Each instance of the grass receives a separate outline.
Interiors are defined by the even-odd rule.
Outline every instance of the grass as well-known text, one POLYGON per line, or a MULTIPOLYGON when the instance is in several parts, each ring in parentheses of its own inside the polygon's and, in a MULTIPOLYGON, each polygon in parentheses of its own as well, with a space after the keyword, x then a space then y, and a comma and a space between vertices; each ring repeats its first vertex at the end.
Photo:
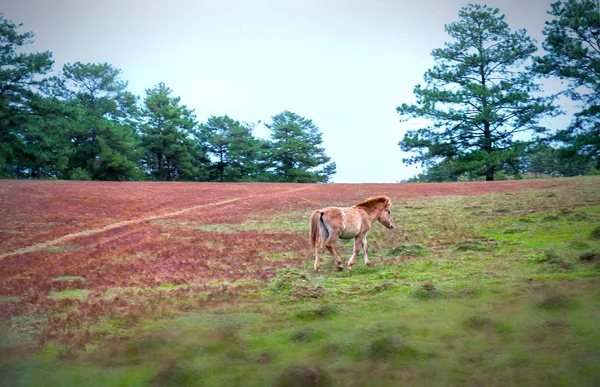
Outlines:
POLYGON ((60 245, 50 246, 45 249, 46 251, 51 252, 58 252, 73 251, 79 249, 80 246, 76 245, 68 244, 63 244, 65 245, 60 245))
POLYGON ((76 276, 60 276, 62 277, 57 277, 52 279, 52 281, 63 281, 67 282, 80 281, 85 281, 85 279, 84 277, 76 276))
MULTIPOLYGON (((93 326, 79 327, 103 334, 80 349, 51 339, 42 347, 29 346, 36 332, 21 331, 23 336, 15 339, 18 326, 26 326, 34 315, 11 320, 11 330, 0 330, 0 352, 18 354, 0 359, 0 371, 11 386, 123 385, 200 386, 243 385, 253 386, 410 385, 558 385, 591 386, 600 384, 600 333, 596 327, 600 318, 600 241, 594 237, 600 223, 600 186, 598 178, 572 179, 570 185, 500 194, 396 200, 394 233, 376 224, 368 235, 372 265, 367 267, 360 260, 351 271, 337 272, 326 254, 322 273, 313 273, 311 261, 280 270, 269 282, 251 281, 252 292, 237 292, 224 280, 211 296, 217 300, 212 307, 194 308, 190 297, 176 293, 189 290, 191 285, 173 284, 143 291, 165 294, 172 300, 182 296, 185 311, 131 320, 125 315, 105 316, 93 326)), ((233 233, 244 228, 298 232, 307 222, 297 213, 258 224, 214 226, 213 232, 233 233)), ((83 296, 85 289, 66 289, 53 293, 57 303, 83 296)), ((288 253, 265 253, 265 261, 285 259, 288 253)), ((61 281, 85 284, 84 280, 64 277, 61 281)), ((220 264, 216 259, 208 263, 218 272, 220 264)), ((111 295, 111 300, 129 293, 124 291, 111 295)), ((339 249, 348 254, 348 244, 339 249)), ((78 307, 74 300, 67 307, 78 307)))
POLYGON ((85 299, 89 295, 90 291, 87 289, 66 289, 66 290, 55 292, 50 293, 49 297, 56 300, 63 299, 85 299))
MULTIPOLYGON (((310 212, 298 212, 283 214, 266 219, 259 216, 253 216, 250 213, 247 220, 239 224, 199 224, 195 222, 184 222, 168 220, 158 220, 152 221, 152 223, 172 228, 189 229, 200 231, 225 233, 230 234, 242 231, 250 231, 273 232, 277 231, 300 232, 306 232, 306 219, 310 216, 310 212)), ((162 233, 162 237, 168 237, 169 233, 162 233)))

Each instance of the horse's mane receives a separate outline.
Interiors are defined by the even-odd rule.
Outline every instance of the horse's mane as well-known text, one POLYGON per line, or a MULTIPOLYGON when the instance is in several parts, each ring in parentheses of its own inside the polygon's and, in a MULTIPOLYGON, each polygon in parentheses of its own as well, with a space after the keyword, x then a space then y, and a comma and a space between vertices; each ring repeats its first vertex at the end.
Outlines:
POLYGON ((369 209, 381 203, 383 203, 387 205, 391 205, 391 202, 389 198, 385 196, 379 196, 375 197, 369 198, 365 200, 354 205, 354 207, 361 207, 369 209))

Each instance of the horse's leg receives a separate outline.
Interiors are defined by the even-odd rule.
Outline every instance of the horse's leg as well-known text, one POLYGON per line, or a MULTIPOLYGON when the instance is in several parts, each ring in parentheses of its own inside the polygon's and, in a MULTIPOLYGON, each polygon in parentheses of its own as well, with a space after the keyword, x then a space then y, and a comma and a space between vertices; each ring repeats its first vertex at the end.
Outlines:
POLYGON ((319 254, 320 246, 316 246, 318 247, 315 247, 315 257, 314 270, 316 271, 320 271, 320 256, 319 254))
POLYGON ((320 269, 320 253, 324 245, 323 241, 328 240, 330 235, 329 231, 322 221, 319 225, 319 231, 320 233, 317 239, 315 249, 315 259, 314 270, 318 272, 320 269))
POLYGON ((343 262, 339 256, 337 254, 334 247, 334 242, 336 238, 333 233, 330 233, 329 236, 325 242, 325 245, 328 250, 332 255, 334 258, 336 262, 338 267, 338 271, 342 271, 343 269, 343 262))
POLYGON ((367 247, 367 238, 366 234, 365 234, 362 239, 363 250, 364 254, 364 262, 366 266, 370 265, 370 262, 368 258, 367 247))
POLYGON ((360 249, 362 245, 362 241, 360 237, 356 237, 358 238, 355 238, 354 243, 353 253, 347 265, 348 269, 351 269, 354 264, 355 264, 355 260, 356 256, 360 250, 360 249))

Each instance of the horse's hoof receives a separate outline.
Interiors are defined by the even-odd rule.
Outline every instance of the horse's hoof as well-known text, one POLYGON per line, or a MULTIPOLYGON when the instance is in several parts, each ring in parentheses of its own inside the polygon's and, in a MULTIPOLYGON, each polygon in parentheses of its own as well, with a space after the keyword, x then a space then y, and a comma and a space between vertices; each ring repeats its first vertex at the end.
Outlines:
POLYGON ((338 272, 339 270, 340 272, 344 270, 343 266, 338 266, 337 270, 338 268, 338 272))

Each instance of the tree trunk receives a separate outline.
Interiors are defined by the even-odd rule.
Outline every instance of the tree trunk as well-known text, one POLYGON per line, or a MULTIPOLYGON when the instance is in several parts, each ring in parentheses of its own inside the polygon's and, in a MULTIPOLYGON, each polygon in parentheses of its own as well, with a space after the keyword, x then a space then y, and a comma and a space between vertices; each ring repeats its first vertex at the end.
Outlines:
POLYGON ((494 168, 493 166, 486 168, 486 181, 494 181, 494 168))

